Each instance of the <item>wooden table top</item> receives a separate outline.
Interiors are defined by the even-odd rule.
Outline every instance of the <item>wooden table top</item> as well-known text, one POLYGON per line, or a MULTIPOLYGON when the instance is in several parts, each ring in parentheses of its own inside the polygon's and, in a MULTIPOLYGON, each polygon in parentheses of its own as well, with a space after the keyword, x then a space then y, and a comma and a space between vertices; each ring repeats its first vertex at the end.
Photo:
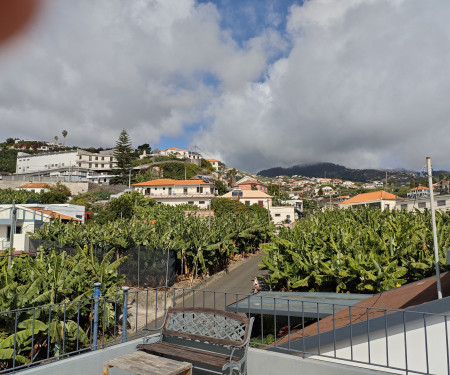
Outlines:
POLYGON ((108 374, 107 370, 109 367, 113 367, 128 371, 137 374, 160 375, 168 375, 189 374, 192 368, 192 364, 187 362, 182 362, 154 355, 140 351, 125 355, 120 356, 104 362, 103 365, 104 373, 108 374))

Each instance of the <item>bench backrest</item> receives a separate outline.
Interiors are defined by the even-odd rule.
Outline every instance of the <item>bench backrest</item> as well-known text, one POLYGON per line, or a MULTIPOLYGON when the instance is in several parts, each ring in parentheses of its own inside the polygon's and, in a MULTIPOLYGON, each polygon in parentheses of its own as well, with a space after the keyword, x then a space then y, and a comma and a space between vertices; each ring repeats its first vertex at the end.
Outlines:
POLYGON ((249 332, 249 319, 245 317, 229 312, 205 308, 169 308, 164 326, 162 331, 163 335, 173 336, 177 337, 222 345, 241 345, 246 342, 249 332))

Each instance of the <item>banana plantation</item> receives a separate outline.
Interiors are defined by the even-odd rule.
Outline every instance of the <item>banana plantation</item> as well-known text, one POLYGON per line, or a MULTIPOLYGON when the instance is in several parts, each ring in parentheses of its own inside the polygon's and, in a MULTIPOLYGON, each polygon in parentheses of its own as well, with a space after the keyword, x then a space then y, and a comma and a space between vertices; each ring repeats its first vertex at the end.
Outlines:
POLYGON ((267 215, 249 212, 238 214, 221 215, 220 217, 198 217, 194 215, 185 215, 182 207, 175 207, 159 205, 145 208, 129 219, 119 219, 104 223, 93 221, 87 222, 84 226, 73 223, 65 224, 57 220, 49 223, 32 235, 33 238, 50 241, 55 241, 62 246, 73 248, 86 246, 107 251, 114 249, 119 255, 129 249, 141 246, 151 249, 156 249, 164 253, 170 250, 176 252, 178 274, 201 274, 211 273, 225 266, 233 254, 243 254, 253 252, 259 249, 261 243, 266 242, 269 238, 271 227, 267 219, 267 215))
MULTIPOLYGON (((271 270, 266 282, 273 288, 280 290, 299 290, 304 291, 372 293, 383 291, 430 276, 435 273, 434 256, 430 212, 384 211, 369 209, 328 210, 299 222, 292 230, 281 229, 278 236, 273 236, 271 242, 263 245, 267 257, 263 257, 261 268, 271 270)), ((447 270, 446 259, 446 249, 450 248, 450 212, 437 212, 436 216, 441 270, 447 270)))
MULTIPOLYGON (((91 247, 79 248, 74 256, 69 256, 64 252, 53 251, 38 254, 35 258, 27 256, 13 258, 12 266, 8 268, 8 259, 6 251, 0 257, 0 336, 0 369, 10 366, 13 360, 20 364, 29 362, 32 356, 35 361, 46 358, 49 352, 56 355, 62 350, 68 352, 88 345, 91 328, 92 306, 91 299, 93 282, 101 281, 102 294, 115 294, 124 281, 118 274, 117 269, 125 259, 114 260, 113 250, 101 260, 96 259, 91 247)), ((111 327, 115 317, 115 312, 121 300, 116 303, 102 303, 100 316, 105 320, 105 326, 111 327)))

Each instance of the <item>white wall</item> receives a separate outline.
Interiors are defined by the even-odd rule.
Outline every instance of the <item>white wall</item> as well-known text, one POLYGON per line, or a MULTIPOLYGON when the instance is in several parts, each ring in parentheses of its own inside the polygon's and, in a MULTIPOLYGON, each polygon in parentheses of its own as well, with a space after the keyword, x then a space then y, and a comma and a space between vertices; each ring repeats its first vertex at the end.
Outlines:
MULTIPOLYGON (((447 358, 446 335, 445 318, 439 315, 427 316, 426 321, 426 330, 424 326, 423 314, 414 314, 416 320, 406 322, 406 347, 408 370, 423 373, 427 373, 426 349, 425 342, 428 346, 428 357, 429 373, 436 374, 447 374, 447 358)), ((384 328, 370 333, 370 359, 372 364, 387 365, 387 351, 389 362, 389 366, 406 369, 405 340, 403 323, 387 328, 387 341, 384 328)), ((367 334, 352 337, 353 360, 369 363, 369 347, 367 334)), ((337 341, 336 357, 351 360, 351 352, 350 339, 337 341)), ((320 347, 320 355, 334 356, 334 347, 332 343, 320 347)), ((310 352, 317 352, 317 348, 307 350, 310 352)), ((450 336, 447 332, 449 342, 450 336)))
POLYGON ((16 174, 30 173, 43 170, 49 170, 57 168, 72 166, 76 166, 77 154, 76 150, 69 152, 53 153, 45 154, 41 154, 21 156, 17 156, 16 174))
POLYGON ((295 211, 294 207, 290 206, 273 206, 271 207, 270 208, 270 213, 275 224, 281 224, 288 220, 291 222, 295 220, 295 211))

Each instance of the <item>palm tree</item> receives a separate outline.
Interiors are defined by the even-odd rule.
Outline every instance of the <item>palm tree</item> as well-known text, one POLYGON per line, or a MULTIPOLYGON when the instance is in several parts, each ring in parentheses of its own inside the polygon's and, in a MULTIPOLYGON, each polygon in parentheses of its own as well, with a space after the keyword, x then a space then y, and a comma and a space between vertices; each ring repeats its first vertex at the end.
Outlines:
POLYGON ((62 133, 62 134, 64 138, 63 146, 64 145, 65 147, 65 139, 68 134, 67 130, 63 130, 62 133))
POLYGON ((58 136, 56 136, 54 137, 55 143, 56 146, 58 141, 58 136))

